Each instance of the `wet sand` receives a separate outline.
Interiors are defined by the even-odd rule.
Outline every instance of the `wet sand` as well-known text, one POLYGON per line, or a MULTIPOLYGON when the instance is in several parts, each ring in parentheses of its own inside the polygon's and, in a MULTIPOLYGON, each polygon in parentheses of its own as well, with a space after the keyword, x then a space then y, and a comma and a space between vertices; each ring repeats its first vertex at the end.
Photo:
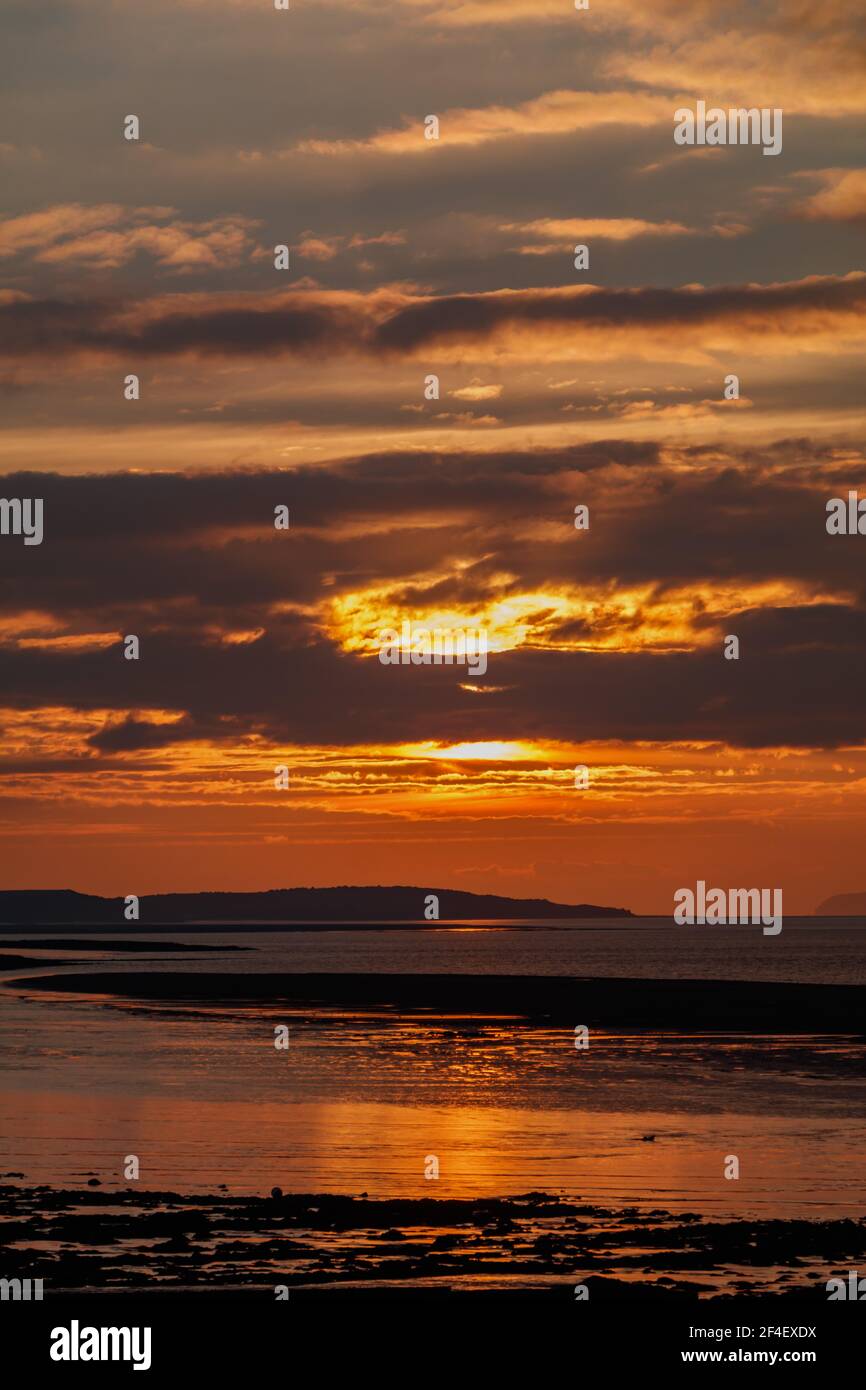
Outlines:
POLYGON ((373 1199, 329 1194, 244 1196, 88 1188, 72 1190, 7 1185, 0 1187, 0 1228, 4 1277, 42 1278, 51 1294, 76 1291, 271 1290, 278 1284, 306 1291, 390 1293, 395 1285, 424 1297, 452 1290, 510 1290, 573 1299, 575 1284, 585 1284, 593 1299, 681 1300, 762 1294, 826 1300, 826 1281, 866 1257, 866 1221, 707 1221, 693 1213, 607 1208, 535 1192, 508 1199, 373 1199))
POLYGON ((480 978, 447 974, 256 974, 145 972, 94 972, 15 979, 14 987, 141 1000, 228 1003, 240 1007, 268 1002, 327 1009, 423 1014, 426 1019, 464 1017, 504 1018, 565 1027, 698 1029, 709 1031, 864 1034, 866 1027, 866 987, 856 986, 698 980, 664 980, 486 975, 480 978))
POLYGON ((8 947, 57 951, 73 950, 87 952, 179 952, 192 954, 206 952, 249 951, 254 948, 247 946, 221 944, 218 949, 212 945, 186 944, 181 942, 132 939, 125 940, 93 938, 61 938, 57 939, 32 937, 13 939, 0 935, 0 949, 4 950, 8 947))
MULTIPOLYGON (((77 1168, 64 1177, 22 1149, 0 1180, 0 1220, 4 1277, 43 1278, 51 1292, 273 1297, 277 1284, 318 1299, 529 1297, 573 1302, 577 1283, 596 1301, 671 1304, 755 1296, 826 1301, 826 1282, 866 1260, 866 1223, 859 1189, 835 1211, 820 1183, 822 1149, 801 1117, 762 1122, 760 1152, 750 1155, 736 1207, 718 1206, 719 1155, 754 1132, 751 1120, 680 1118, 676 1044, 699 1049, 691 1070, 722 1069, 742 1102, 754 1085, 763 1117, 767 1077, 787 1075, 810 1116, 820 1110, 814 1087, 856 1088, 862 1064, 866 987, 835 984, 500 975, 292 972, 245 973, 240 959, 221 970, 171 960, 163 973, 131 959, 64 975, 59 960, 11 958, 55 973, 7 980, 29 1010, 92 1010, 98 1039, 112 1037, 112 1014, 137 1031, 124 1065, 124 1088, 142 1086, 131 1113, 109 1092, 104 1099, 108 1139, 81 1099, 48 1124, 57 1104, 43 1096, 36 1119, 37 1149, 52 1125, 69 1151, 68 1133, 87 1138, 77 1168), (512 1065, 560 1084, 559 1050, 576 1025, 623 1036, 591 1056, 597 1073, 564 1071, 581 1128, 555 1111, 514 1111, 508 1143, 496 1137, 502 1110, 480 1109, 488 1088, 512 1065), (168 1076, 182 1055, 194 1100, 195 1136, 170 1126, 174 1146, 163 1153, 144 1139, 175 1105, 186 1115, 185 1095, 149 1095, 163 1083, 162 1056, 145 1047, 151 1027, 175 1040, 168 1076), (632 1115, 596 1118, 579 1085, 598 1087, 601 1067, 619 1099, 631 1103, 636 1078, 668 1099, 672 1113, 663 1123, 639 1106, 632 1115), (256 1020, 270 1033, 269 1008, 309 1020, 284 1081, 269 1071, 256 1020), (414 1068, 422 1081, 432 1068, 453 1101, 456 1086, 466 1105, 454 1112, 434 1092, 406 1101, 395 1080, 414 1068), (112 1154, 147 1152, 150 1190, 124 1185, 112 1154), (364 1125, 344 1092, 346 1075, 362 1074, 380 1106, 364 1125), (245 1073, 250 1114, 223 1093, 227 1058, 245 1073), (420 1157, 431 1149, 450 1155, 441 1183, 420 1181, 420 1157), (808 1151, 807 1206, 766 1196, 803 1182, 796 1155, 808 1151), (485 1143, 520 1160, 519 1187, 487 1162, 485 1143), (388 1136, 388 1123, 408 1105, 418 1130, 388 1136), (668 1040, 644 1062, 632 1056, 659 1029, 668 1040), (266 1196, 271 1183, 319 1191, 266 1196), (431 1026, 445 1050, 431 1059, 427 1034, 431 1026), (684 1141, 682 1127, 704 1135, 697 1147, 684 1141), (250 1170, 245 1145, 265 1160, 250 1170), (688 1043, 690 1029, 712 1039, 688 1043), (320 1172, 324 1152, 335 1172, 320 1172), (306 1073, 316 1080, 308 1100, 306 1073)), ((120 950, 123 944, 68 938, 27 942, 35 950, 87 951, 120 950)), ((164 949, 156 941, 128 943, 130 950, 164 949)), ((65 1063, 70 1084, 79 1065, 72 1055, 65 1063)), ((522 1084, 514 1095, 539 1103, 522 1084)))

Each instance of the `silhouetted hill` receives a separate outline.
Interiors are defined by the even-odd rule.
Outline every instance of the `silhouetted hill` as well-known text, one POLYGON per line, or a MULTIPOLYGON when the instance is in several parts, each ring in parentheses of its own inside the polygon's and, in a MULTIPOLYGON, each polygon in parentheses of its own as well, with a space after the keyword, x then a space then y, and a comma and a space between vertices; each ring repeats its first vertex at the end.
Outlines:
MULTIPOLYGON (((227 892, 161 894, 140 897, 139 920, 126 923, 131 930, 158 924, 175 925, 194 922, 400 922, 425 923, 425 902, 432 893, 439 899, 439 921, 524 918, 544 920, 579 917, 632 917, 631 911, 588 904, 570 905, 553 903, 545 899, 519 899, 444 889, 413 887, 345 887, 299 888, 247 893, 227 892)), ((125 899, 93 896, 69 890, 0 891, 0 923, 19 927, 57 925, 120 925, 124 923, 125 899)))
POLYGON ((834 895, 824 900, 815 910, 815 915, 831 915, 854 916, 866 915, 866 892, 834 895))

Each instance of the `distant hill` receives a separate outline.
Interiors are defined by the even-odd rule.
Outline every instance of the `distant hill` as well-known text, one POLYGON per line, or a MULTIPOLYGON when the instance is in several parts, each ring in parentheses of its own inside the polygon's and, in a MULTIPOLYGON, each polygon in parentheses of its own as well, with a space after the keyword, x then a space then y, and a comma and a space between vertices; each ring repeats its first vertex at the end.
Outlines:
POLYGON ((857 916, 866 915, 866 891, 857 893, 834 895, 823 901, 815 910, 815 915, 826 915, 857 916))
MULTIPOLYGON (((331 888, 296 888, 247 893, 221 892, 162 894, 140 897, 139 921, 126 924, 131 928, 199 922, 280 922, 291 923, 362 922, 425 922, 425 901, 432 893, 438 897, 440 921, 463 921, 477 919, 549 919, 581 917, 631 918, 630 910, 586 904, 570 905, 553 903, 545 899, 520 899, 425 887, 344 886, 331 888)), ((0 891, 0 923, 18 927, 58 925, 124 925, 124 899, 93 896, 69 890, 43 891, 0 891)))

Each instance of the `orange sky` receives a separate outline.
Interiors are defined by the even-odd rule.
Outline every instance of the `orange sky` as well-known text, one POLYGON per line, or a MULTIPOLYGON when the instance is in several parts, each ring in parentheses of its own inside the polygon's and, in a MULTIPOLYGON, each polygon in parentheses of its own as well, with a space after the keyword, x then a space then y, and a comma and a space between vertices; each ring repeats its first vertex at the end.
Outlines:
POLYGON ((855 3, 731 4, 722 34, 715 5, 616 1, 578 13, 554 0, 350 0, 277 14, 242 0, 123 6, 108 0, 75 0, 34 31, 21 11, 9 33, 32 57, 3 98, 18 114, 0 148, 11 197, 0 223, 1 496, 45 499, 44 543, 0 536, 0 821, 4 888, 66 887, 113 894, 346 883, 411 883, 670 912, 674 889, 697 879, 783 887, 786 912, 808 912, 830 894, 863 890, 864 698, 864 537, 826 535, 826 501, 866 487, 862 434, 866 172, 859 167, 866 105, 855 3), (698 102, 784 108, 784 152, 675 146, 673 111, 698 102), (487 670, 380 664, 379 634, 406 621, 425 628, 485 630, 487 670), (169 8, 183 65, 166 65, 161 31, 169 8), (122 139, 125 113, 140 115, 141 140, 122 139), (125 635, 141 637, 141 659, 123 660, 125 635), (722 656, 729 633, 741 638, 740 661, 722 656), (589 245, 589 269, 574 268, 575 244, 589 245), (439 116, 439 141, 424 139, 427 113, 439 116), (139 377, 140 400, 123 398, 127 374, 139 377), (290 529, 274 531, 276 506, 289 507, 290 529), (278 244, 290 247, 289 270, 274 269, 278 244), (589 507, 589 529, 574 529, 577 505, 589 507), (289 787, 274 788, 275 766, 289 767, 289 787))

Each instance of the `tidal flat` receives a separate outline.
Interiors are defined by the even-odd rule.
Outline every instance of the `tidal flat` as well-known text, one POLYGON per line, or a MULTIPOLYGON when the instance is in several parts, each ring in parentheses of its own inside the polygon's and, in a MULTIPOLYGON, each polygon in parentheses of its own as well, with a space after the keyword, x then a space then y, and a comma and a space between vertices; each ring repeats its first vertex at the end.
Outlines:
POLYGON ((866 1256, 866 1221, 849 1219, 725 1221, 705 1220, 697 1213, 605 1207, 535 1191, 504 1199, 378 1199, 330 1194, 242 1195, 103 1189, 95 1178, 91 1187, 63 1190, 6 1183, 0 1187, 0 1236, 3 1278, 42 1278, 47 1294, 200 1291, 275 1294, 280 1286, 297 1293, 388 1295, 396 1289, 412 1289, 418 1297, 497 1290, 573 1300, 580 1284, 594 1300, 689 1300, 768 1295, 793 1299, 826 1299, 826 1282, 866 1256))

